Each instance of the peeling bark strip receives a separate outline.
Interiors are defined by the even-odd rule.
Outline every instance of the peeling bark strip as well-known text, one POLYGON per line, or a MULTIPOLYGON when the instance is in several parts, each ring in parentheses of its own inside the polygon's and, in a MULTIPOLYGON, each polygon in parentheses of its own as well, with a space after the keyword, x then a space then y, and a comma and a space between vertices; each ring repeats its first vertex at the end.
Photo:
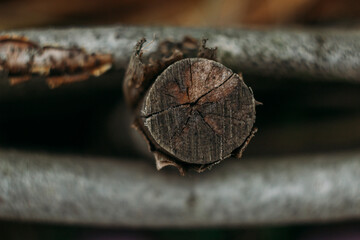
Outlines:
POLYGON ((86 80, 91 76, 99 76, 111 68, 113 60, 111 54, 96 54, 98 53, 88 54, 85 50, 78 48, 64 48, 57 46, 46 46, 42 47, 24 37, 12 36, 0 36, 0 70, 7 73, 9 77, 10 85, 15 85, 30 80, 32 74, 47 76, 46 81, 50 88, 54 88, 66 83, 86 80))
POLYGON ((157 168, 160 169, 166 166, 176 166, 183 175, 186 169, 191 168, 200 172, 233 155, 240 158, 244 150, 256 131, 253 127, 255 120, 255 108, 256 102, 250 88, 246 86, 241 76, 233 72, 221 64, 213 60, 216 56, 216 49, 207 49, 205 40, 200 44, 187 36, 181 43, 162 42, 157 51, 147 58, 142 57, 142 46, 146 40, 142 39, 137 45, 134 54, 131 59, 125 78, 124 89, 128 101, 135 112, 135 128, 143 134, 155 156, 157 168))

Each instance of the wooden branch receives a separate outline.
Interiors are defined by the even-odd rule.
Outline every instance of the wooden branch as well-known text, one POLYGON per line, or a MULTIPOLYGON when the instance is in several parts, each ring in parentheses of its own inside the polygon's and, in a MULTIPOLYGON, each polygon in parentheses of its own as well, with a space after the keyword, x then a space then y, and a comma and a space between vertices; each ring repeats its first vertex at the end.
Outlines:
POLYGON ((241 77, 217 62, 201 58, 189 58, 178 61, 165 70, 156 80, 147 94, 141 107, 140 121, 148 137, 152 139, 159 147, 158 151, 165 151, 181 161, 193 164, 207 164, 221 161, 231 156, 234 151, 242 145, 250 134, 255 120, 255 100, 251 90, 245 84, 241 77))
MULTIPOLYGON (((187 36, 191 36, 199 39, 206 36, 209 40, 209 46, 218 46, 218 60, 236 72, 242 72, 246 75, 252 74, 266 76, 307 79, 311 81, 316 78, 330 79, 342 81, 358 81, 360 77, 360 34, 358 30, 331 30, 327 29, 315 30, 297 29, 299 30, 279 29, 258 30, 254 29, 196 29, 161 27, 138 27, 114 26, 112 27, 52 29, 13 31, 2 31, 0 35, 21 35, 40 45, 56 45, 65 48, 71 48, 76 47, 85 49, 89 53, 97 52, 113 54, 114 60, 113 70, 104 75, 97 81, 85 86, 100 84, 102 79, 106 79, 117 71, 117 77, 110 81, 108 85, 118 86, 118 82, 129 61, 133 47, 138 40, 143 37, 151 39, 156 35, 155 48, 159 40, 169 39, 180 40, 187 36)), ((3 73, 0 78, 0 98, 9 97, 16 95, 33 93, 33 91, 26 91, 26 89, 42 88, 38 80, 30 81, 25 89, 20 86, 13 88, 9 85, 7 75, 3 73)), ((150 47, 149 52, 153 51, 150 47)))
POLYGON ((140 40, 135 48, 126 72, 124 80, 124 92, 125 100, 132 109, 135 115, 134 126, 144 137, 155 157, 158 170, 168 165, 176 166, 182 174, 189 168, 195 169, 200 172, 214 165, 231 156, 242 156, 237 152, 243 152, 253 135, 253 127, 255 120, 255 107, 256 103, 251 89, 244 82, 242 77, 216 61, 216 48, 212 49, 206 47, 206 40, 203 40, 201 45, 199 40, 188 37, 181 42, 165 41, 160 43, 158 48, 152 55, 144 57, 143 45, 146 39, 140 40))
POLYGON ((71 156, 59 156, 37 153, 26 153, 1 150, 0 155, 0 218, 4 219, 113 226, 152 227, 227 227, 243 225, 286 224, 298 222, 314 222, 335 221, 360 218, 359 204, 360 200, 360 156, 359 152, 347 153, 338 153, 264 159, 244 159, 240 162, 233 159, 226 161, 217 167, 216 171, 210 171, 185 177, 166 171, 157 172, 149 161, 141 161, 121 159, 93 159, 71 156))

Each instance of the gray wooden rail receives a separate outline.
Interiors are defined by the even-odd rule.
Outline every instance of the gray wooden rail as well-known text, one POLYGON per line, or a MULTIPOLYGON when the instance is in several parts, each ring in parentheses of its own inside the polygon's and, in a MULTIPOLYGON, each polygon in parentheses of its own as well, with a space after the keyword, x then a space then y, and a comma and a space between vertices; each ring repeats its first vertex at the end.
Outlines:
MULTIPOLYGON (((147 27, 115 26, 110 27, 78 28, 0 31, 0 35, 19 35, 24 36, 42 45, 55 45, 67 47, 77 46, 83 48, 89 52, 96 52, 113 53, 115 60, 114 69, 123 71, 127 65, 134 46, 139 39, 146 37, 149 41, 155 40, 148 48, 149 53, 155 49, 158 42, 167 39, 180 40, 185 36, 191 36, 195 38, 209 38, 209 46, 217 47, 219 61, 235 71, 263 76, 271 76, 293 78, 304 78, 311 81, 315 78, 329 79, 345 81, 360 81, 360 30, 322 29, 219 29, 201 28, 147 27)), ((6 89, 6 77, 2 76, 0 79, 1 93, 6 89)), ((116 78, 111 84, 117 84, 116 78)))
POLYGON ((165 227, 191 227, 255 225, 307 222, 331 221, 360 218, 360 153, 356 152, 351 153, 323 154, 307 156, 260 159, 229 159, 212 170, 201 174, 194 173, 181 178, 176 171, 156 171, 152 160, 90 158, 71 156, 62 156, 39 153, 23 153, 15 151, 0 151, 0 218, 7 219, 118 226, 165 227))

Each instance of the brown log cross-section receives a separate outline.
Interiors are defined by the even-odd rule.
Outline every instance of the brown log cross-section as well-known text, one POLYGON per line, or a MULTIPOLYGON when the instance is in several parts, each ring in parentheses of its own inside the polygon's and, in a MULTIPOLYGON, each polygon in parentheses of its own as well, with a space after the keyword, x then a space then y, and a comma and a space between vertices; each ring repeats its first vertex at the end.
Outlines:
POLYGON ((145 98, 141 108, 141 119, 147 136, 162 150, 181 161, 193 164, 208 164, 223 160, 231 156, 234 150, 240 147, 251 133, 255 119, 255 100, 251 89, 247 87, 241 77, 221 64, 211 60, 199 58, 188 58, 174 63, 157 78, 145 98))

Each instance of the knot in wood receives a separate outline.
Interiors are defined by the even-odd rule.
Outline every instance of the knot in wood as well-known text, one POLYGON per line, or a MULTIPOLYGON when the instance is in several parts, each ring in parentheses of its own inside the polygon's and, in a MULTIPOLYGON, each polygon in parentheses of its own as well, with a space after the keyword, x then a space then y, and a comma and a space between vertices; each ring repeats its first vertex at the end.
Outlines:
POLYGON ((141 118, 145 133, 155 147, 162 152, 177 160, 193 164, 207 164, 217 162, 229 157, 232 153, 242 145, 250 134, 255 120, 255 100, 251 89, 247 87, 241 77, 221 64, 211 60, 199 58, 189 58, 178 61, 167 68, 162 74, 158 76, 146 95, 141 108, 141 118))

